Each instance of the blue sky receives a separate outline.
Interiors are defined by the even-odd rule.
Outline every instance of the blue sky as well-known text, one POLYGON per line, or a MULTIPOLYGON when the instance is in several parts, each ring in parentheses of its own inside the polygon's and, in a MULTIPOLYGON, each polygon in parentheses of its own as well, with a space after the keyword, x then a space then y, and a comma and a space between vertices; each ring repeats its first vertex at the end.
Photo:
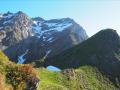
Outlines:
POLYGON ((0 0, 0 12, 3 13, 9 11, 13 12, 22 11, 26 13, 31 17, 34 17, 39 16, 45 19, 62 18, 69 17, 73 19, 81 25, 86 31, 89 36, 91 36, 97 32, 102 29, 109 28, 111 28, 116 29, 119 34, 120 34, 120 0, 0 0))

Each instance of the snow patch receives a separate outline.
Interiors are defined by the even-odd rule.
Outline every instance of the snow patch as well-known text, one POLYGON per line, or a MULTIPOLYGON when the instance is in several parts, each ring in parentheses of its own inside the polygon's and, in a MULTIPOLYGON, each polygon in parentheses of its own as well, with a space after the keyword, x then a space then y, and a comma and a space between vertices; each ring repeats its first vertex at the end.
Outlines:
MULTIPOLYGON (((35 25, 32 26, 32 29, 34 33, 36 33, 38 38, 42 38, 40 37, 44 35, 42 34, 50 34, 48 33, 52 31, 61 32, 67 28, 73 25, 72 24, 71 22, 55 23, 43 22, 43 23, 48 26, 48 29, 44 30, 42 30, 42 24, 40 22, 34 21, 33 22, 35 25)), ((51 39, 50 42, 52 42, 51 39)), ((44 40, 45 42, 45 39, 44 40)))
POLYGON ((48 50, 47 52, 46 50, 46 53, 45 57, 46 57, 50 54, 52 50, 48 50))
POLYGON ((0 14, 0 18, 4 17, 2 16, 4 15, 0 14))
POLYGON ((53 37, 51 37, 46 41, 49 41, 53 40, 53 37))
POLYGON ((0 27, 0 29, 3 29, 3 27, 0 27))
POLYGON ((3 24, 10 23, 11 23, 11 20, 7 20, 9 21, 4 21, 3 24))
POLYGON ((32 26, 33 30, 34 28, 35 33, 40 33, 41 29, 41 27, 37 25, 36 26, 32 26))
POLYGON ((18 57, 18 64, 23 64, 24 63, 26 59, 24 57, 28 52, 30 50, 25 50, 27 51, 23 54, 19 56, 18 57))
POLYGON ((45 23, 50 29, 48 30, 55 30, 59 31, 59 32, 64 30, 72 25, 72 23, 59 23, 61 24, 55 23, 45 23))
POLYGON ((40 34, 39 35, 39 38, 41 38, 41 36, 44 36, 42 35, 51 31, 49 30, 42 30, 36 33, 40 34))
POLYGON ((43 41, 46 41, 46 38, 48 37, 43 36, 43 41))
POLYGON ((54 37, 50 37, 50 38, 45 41, 52 43, 50 42, 53 42, 55 40, 54 37))
POLYGON ((33 21, 34 24, 37 25, 37 21, 33 21))
POLYGON ((55 41, 55 39, 54 39, 48 42, 50 42, 51 43, 55 41))
POLYGON ((57 26, 57 23, 44 23, 49 27, 57 26))
POLYGON ((12 17, 14 15, 10 14, 6 16, 3 16, 3 18, 8 18, 8 19, 12 17))

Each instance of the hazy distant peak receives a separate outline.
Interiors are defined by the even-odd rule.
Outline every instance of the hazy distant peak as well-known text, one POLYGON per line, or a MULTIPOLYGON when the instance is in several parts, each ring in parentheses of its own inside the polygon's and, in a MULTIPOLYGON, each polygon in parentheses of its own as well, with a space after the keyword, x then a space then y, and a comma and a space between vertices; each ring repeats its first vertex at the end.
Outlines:
POLYGON ((32 18, 32 20, 39 21, 45 21, 43 18, 39 17, 34 17, 36 18, 32 18))

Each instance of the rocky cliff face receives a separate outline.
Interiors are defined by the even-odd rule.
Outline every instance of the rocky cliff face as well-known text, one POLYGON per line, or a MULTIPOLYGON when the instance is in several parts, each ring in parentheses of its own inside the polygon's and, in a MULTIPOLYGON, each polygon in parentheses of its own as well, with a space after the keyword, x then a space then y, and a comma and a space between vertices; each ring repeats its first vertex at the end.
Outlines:
POLYGON ((55 55, 71 47, 80 43, 88 38, 88 37, 84 29, 73 20, 69 18, 47 20, 45 20, 39 17, 33 18, 28 17, 26 14, 20 11, 16 13, 11 13, 9 12, 5 14, 1 14, 0 17, 0 49, 3 50, 8 57, 13 60, 16 60, 17 63, 18 61, 17 61, 19 57, 19 60, 20 60, 28 62, 32 62, 32 60, 38 60, 44 57, 45 56, 47 57, 55 55), (25 55, 23 54, 27 51, 28 51, 25 55))
POLYGON ((30 32, 29 32, 28 28, 29 29, 28 27, 30 26, 30 20, 27 15, 23 13, 20 11, 14 14, 9 12, 5 14, 2 14, 0 20, 0 32, 2 33, 1 38, 2 36, 1 41, 1 49, 3 50, 5 49, 10 46, 14 45, 24 39, 28 37, 30 32), (5 46, 6 48, 4 48, 5 46))

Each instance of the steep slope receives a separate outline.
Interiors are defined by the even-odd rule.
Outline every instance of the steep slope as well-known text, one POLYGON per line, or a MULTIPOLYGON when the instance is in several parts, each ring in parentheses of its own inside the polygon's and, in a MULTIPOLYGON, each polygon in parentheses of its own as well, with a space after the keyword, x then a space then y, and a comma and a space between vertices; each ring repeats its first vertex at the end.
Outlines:
POLYGON ((39 17, 33 18, 28 17, 26 14, 20 11, 16 13, 11 13, 9 12, 5 14, 2 14, 0 20, 0 33, 1 31, 0 38, 1 43, 0 46, 1 47, 0 49, 4 51, 4 52, 10 59, 15 61, 16 62, 21 62, 17 60, 19 59, 19 57, 23 55, 27 50, 28 52, 24 57, 24 63, 32 62, 34 60, 39 60, 43 57, 47 55, 47 57, 49 57, 57 54, 71 47, 80 43, 88 38, 88 37, 84 29, 73 20, 69 18, 55 19, 49 20, 45 20, 39 17), (46 53, 50 52, 49 53, 49 54, 46 53))
POLYGON ((10 46, 14 45, 24 39, 30 36, 29 33, 30 35, 30 31, 28 29, 30 28, 28 28, 30 25, 30 19, 27 15, 20 11, 14 14, 9 12, 2 15, 2 17, 0 19, 0 34, 1 32, 0 37, 1 37, 0 40, 1 41, 0 44, 0 49, 3 50, 10 46))
POLYGON ((38 82, 39 84, 39 78, 37 74, 35 69, 30 65, 21 65, 10 62, 8 58, 0 51, 0 90, 35 90, 37 87, 38 82))
POLYGON ((95 35, 90 38, 79 45, 76 46, 61 53, 61 54, 54 56, 56 57, 48 58, 45 63, 47 67, 47 65, 51 65, 56 66, 62 69, 69 68, 77 68, 81 66, 87 65, 96 66, 100 71, 106 75, 119 87, 120 77, 120 44, 120 38, 116 31, 111 29, 106 29, 108 30, 103 30, 99 32, 95 35))

